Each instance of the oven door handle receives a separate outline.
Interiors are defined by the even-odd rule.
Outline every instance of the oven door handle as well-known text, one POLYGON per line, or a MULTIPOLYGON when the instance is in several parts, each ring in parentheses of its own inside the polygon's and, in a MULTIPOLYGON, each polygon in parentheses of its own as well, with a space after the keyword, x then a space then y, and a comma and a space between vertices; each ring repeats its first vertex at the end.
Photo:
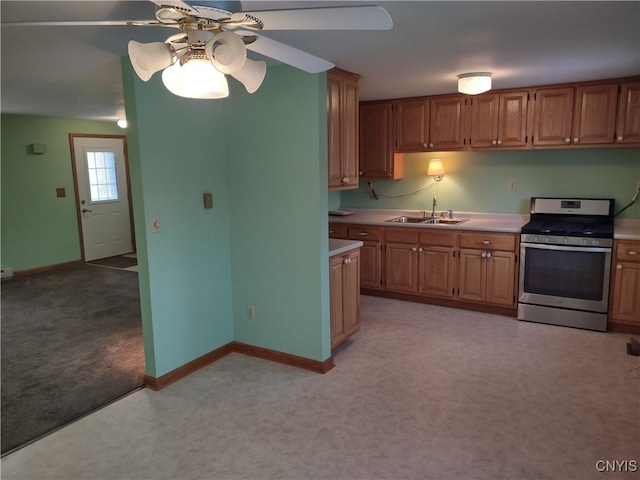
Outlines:
POLYGON ((609 253, 613 250, 609 247, 585 247, 566 245, 551 245, 545 244, 525 243, 521 243, 521 248, 530 248, 552 250, 559 250, 584 252, 601 253, 609 253))

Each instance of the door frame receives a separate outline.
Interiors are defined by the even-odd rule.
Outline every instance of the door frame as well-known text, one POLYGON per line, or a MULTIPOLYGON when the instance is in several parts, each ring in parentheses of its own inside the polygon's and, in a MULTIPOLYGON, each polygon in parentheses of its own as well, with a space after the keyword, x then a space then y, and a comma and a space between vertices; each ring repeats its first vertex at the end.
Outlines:
POLYGON ((74 188, 76 211, 80 244, 81 260, 86 263, 84 248, 84 234, 82 226, 80 196, 76 163, 76 154, 74 144, 74 139, 79 138, 93 138, 118 139, 123 141, 123 150, 127 188, 127 197, 129 213, 131 240, 133 252, 137 252, 134 225, 132 200, 127 141, 126 135, 89 134, 69 133, 69 137, 74 188))

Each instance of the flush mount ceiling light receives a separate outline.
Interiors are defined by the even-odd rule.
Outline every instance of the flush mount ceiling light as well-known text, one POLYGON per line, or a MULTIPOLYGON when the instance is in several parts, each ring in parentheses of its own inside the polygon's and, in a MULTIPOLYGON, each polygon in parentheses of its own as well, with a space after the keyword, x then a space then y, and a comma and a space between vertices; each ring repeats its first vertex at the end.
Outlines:
POLYGON ((429 162, 427 174, 429 176, 433 176, 435 181, 441 181, 445 173, 442 160, 440 159, 431 159, 429 162))
POLYGON ((480 94, 488 91, 491 89, 492 81, 492 72, 475 72, 473 73, 467 73, 458 75, 458 91, 463 94, 472 95, 480 94))
POLYGON ((180 0, 151 0, 157 7, 154 20, 123 20, 95 19, 88 21, 3 22, 2 27, 22 27, 90 26, 97 28, 104 26, 149 26, 179 29, 181 33, 171 36, 164 42, 142 43, 131 41, 128 48, 129 57, 136 73, 143 81, 148 81, 154 73, 164 69, 169 78, 185 77, 188 72, 205 71, 208 77, 200 79, 200 92, 209 92, 200 98, 222 98, 222 82, 219 75, 230 75, 243 84, 249 93, 255 92, 263 81, 266 71, 266 63, 262 61, 253 61, 246 58, 247 49, 310 73, 319 73, 333 68, 334 64, 323 59, 263 36, 262 30, 390 30, 393 25, 392 19, 384 8, 377 6, 355 6, 304 8, 243 12, 233 12, 214 7, 190 5, 180 0), (196 58, 192 51, 205 50, 204 58, 196 58), (202 83, 207 81, 218 82, 205 88, 202 83), (205 58, 210 62, 211 68, 204 68, 205 58), (182 57, 187 54, 189 58, 182 62, 182 57), (218 92, 213 96, 208 95, 212 91, 218 92))

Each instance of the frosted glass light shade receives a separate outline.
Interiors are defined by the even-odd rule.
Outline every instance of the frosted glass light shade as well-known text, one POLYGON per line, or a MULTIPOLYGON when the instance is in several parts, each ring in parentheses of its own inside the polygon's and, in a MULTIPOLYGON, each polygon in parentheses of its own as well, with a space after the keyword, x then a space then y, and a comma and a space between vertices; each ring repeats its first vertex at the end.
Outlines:
POLYGON ((429 162, 427 174, 429 176, 433 176, 436 181, 441 180, 445 173, 442 160, 440 159, 433 159, 429 162))
POLYGON ((175 60, 175 51, 171 45, 160 42, 156 42, 145 44, 133 40, 128 43, 128 55, 135 72, 144 81, 148 81, 154 73, 159 71, 171 65, 175 60))
POLYGON ((266 74, 266 63, 263 61, 254 61, 247 59, 242 69, 230 75, 244 85, 248 93, 252 94, 261 86, 266 74))
POLYGON ((480 94, 489 91, 492 85, 492 74, 489 72, 477 72, 475 73, 470 73, 458 75, 458 91, 463 94, 474 95, 480 94))
POLYGON ((215 69, 209 60, 205 58, 203 59, 191 59, 181 66, 179 60, 163 71, 162 78, 165 87, 171 92, 176 95, 189 98, 204 99, 215 99, 228 97, 229 93, 228 84, 224 74, 215 69))

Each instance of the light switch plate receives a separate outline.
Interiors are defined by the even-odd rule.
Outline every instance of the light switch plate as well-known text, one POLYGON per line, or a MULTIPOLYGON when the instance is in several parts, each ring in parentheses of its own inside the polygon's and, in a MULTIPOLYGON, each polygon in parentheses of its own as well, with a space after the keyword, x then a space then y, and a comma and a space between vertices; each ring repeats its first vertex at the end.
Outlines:
POLYGON ((203 196, 204 209, 209 209, 213 208, 213 198, 212 193, 204 193, 203 196))

